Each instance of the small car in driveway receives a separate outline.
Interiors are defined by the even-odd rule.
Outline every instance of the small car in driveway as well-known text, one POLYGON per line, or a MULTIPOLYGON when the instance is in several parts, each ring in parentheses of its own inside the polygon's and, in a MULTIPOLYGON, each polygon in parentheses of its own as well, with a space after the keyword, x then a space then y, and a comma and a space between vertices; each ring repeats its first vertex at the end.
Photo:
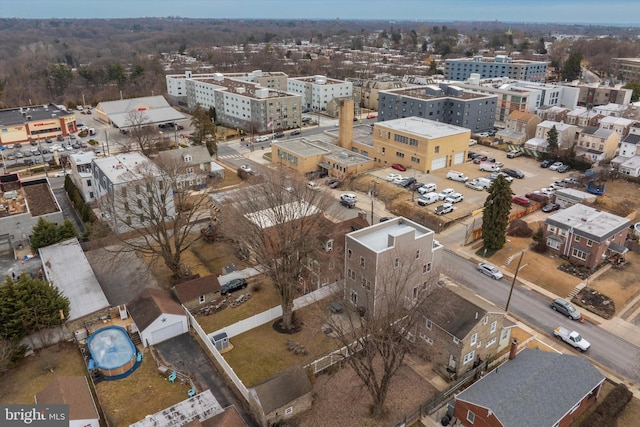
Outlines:
POLYGON ((500 280, 504 277, 503 274, 498 268, 491 264, 483 262, 482 262, 477 265, 477 270, 482 273, 496 280, 500 280))
POLYGON ((452 212, 454 209, 453 204, 449 203, 443 203, 443 204, 436 207, 434 211, 436 215, 441 215, 452 212))
POLYGON ((399 171, 405 171, 407 170, 406 167, 401 164, 396 163, 391 165, 392 168, 399 171))
POLYGON ((508 152, 506 156, 508 157, 506 158, 514 158, 518 157, 522 155, 522 151, 518 150, 512 150, 508 152))
POLYGON ((574 305, 569 302, 565 300, 560 298, 555 298, 550 305, 551 309, 560 313, 568 317, 573 320, 580 320, 582 317, 581 313, 576 309, 574 305))
POLYGON ((340 199, 343 200, 349 201, 355 203, 357 200, 357 195, 350 193, 343 193, 342 195, 341 193, 340 199))
POLYGON ((555 210, 557 210, 561 207, 558 204, 554 203, 549 203, 542 207, 542 211, 546 213, 551 212, 555 210))
POLYGON ((243 278, 237 278, 239 279, 234 279, 221 286, 220 294, 225 295, 247 287, 247 281, 243 278))
POLYGON ((512 196, 512 202, 515 204, 526 207, 530 206, 530 201, 528 198, 521 196, 512 196))

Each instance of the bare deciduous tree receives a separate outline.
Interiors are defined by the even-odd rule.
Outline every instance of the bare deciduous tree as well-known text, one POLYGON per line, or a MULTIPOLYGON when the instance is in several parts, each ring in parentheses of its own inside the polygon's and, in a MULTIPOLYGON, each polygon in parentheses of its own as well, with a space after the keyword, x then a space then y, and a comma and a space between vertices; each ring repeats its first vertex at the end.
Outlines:
POLYGON ((149 118, 145 112, 143 111, 134 110, 129 112, 126 119, 127 127, 130 135, 130 139, 134 147, 124 145, 123 150, 130 151, 134 148, 146 155, 150 153, 153 147, 157 134, 154 130, 149 118))
POLYGON ((189 184, 199 172, 186 171, 186 166, 182 159, 171 160, 159 161, 157 165, 147 162, 139 165, 133 170, 126 172, 127 183, 114 187, 112 191, 100 199, 101 209, 106 212, 113 228, 120 232, 119 236, 125 251, 134 251, 145 256, 151 257, 153 261, 161 258, 177 280, 189 274, 182 262, 182 254, 200 237, 200 233, 194 232, 198 220, 206 218, 209 213, 207 207, 208 195, 191 191, 189 184))
POLYGON ((306 266, 313 253, 319 249, 317 237, 320 232, 320 225, 324 219, 323 213, 330 200, 323 191, 315 191, 307 186, 303 180, 290 179, 285 187, 282 176, 267 176, 264 182, 241 191, 226 208, 223 215, 223 228, 228 236, 235 241, 263 268, 279 294, 283 313, 281 328, 288 330, 294 328, 293 303, 299 284, 310 273, 306 266))
POLYGON ((417 276, 422 272, 422 267, 415 260, 415 255, 396 250, 383 254, 385 261, 378 263, 376 284, 368 291, 374 294, 364 302, 358 300, 358 307, 349 307, 343 314, 330 316, 326 323, 332 334, 346 350, 345 359, 347 363, 354 371, 372 398, 371 416, 380 417, 384 414, 387 395, 392 379, 402 365, 406 355, 417 348, 416 337, 416 330, 419 323, 424 321, 424 309, 430 293, 437 286, 439 273, 433 270, 426 281, 422 279, 418 282, 417 276), (396 258, 400 263, 398 267, 394 265, 396 258), (422 283, 419 288, 415 288, 415 283, 422 283))

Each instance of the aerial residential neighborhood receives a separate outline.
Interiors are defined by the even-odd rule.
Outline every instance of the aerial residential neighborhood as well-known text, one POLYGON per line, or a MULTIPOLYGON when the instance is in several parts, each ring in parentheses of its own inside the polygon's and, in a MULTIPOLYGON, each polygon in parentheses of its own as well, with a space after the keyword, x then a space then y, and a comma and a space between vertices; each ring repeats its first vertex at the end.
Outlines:
POLYGON ((263 426, 549 426, 634 425, 640 413, 640 68, 640 27, 636 24, 602 24, 585 16, 573 0, 556 5, 525 6, 532 15, 515 17, 504 0, 490 6, 493 16, 465 1, 465 10, 435 5, 428 13, 413 2, 345 4, 331 15, 276 0, 271 9, 245 1, 216 8, 186 0, 179 11, 172 4, 160 13, 146 0, 120 11, 61 1, 72 9, 64 15, 45 0, 33 14, 17 1, 0 10, 0 194, 0 424, 46 426, 263 426))

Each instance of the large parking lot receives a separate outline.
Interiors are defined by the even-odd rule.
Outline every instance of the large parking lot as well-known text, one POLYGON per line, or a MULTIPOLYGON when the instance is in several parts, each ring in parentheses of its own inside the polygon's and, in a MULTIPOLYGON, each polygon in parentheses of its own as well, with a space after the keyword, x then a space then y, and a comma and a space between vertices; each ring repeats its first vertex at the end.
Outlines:
MULTIPOLYGON (((406 177, 415 177, 418 182, 425 183, 433 183, 437 185, 437 192, 449 187, 464 195, 464 200, 456 204, 454 212, 448 215, 456 218, 466 215, 473 211, 482 207, 487 195, 487 191, 479 191, 466 187, 464 183, 446 179, 447 171, 452 170, 462 172, 471 179, 481 177, 486 177, 491 173, 481 171, 478 164, 474 164, 470 159, 463 164, 456 165, 452 167, 433 171, 428 174, 410 169, 402 172, 389 168, 373 171, 372 174, 384 181, 389 173, 396 173, 406 177)), ((512 159, 507 158, 505 151, 486 146, 477 145, 470 147, 471 151, 495 158, 498 161, 504 163, 504 167, 517 169, 523 172, 525 176, 523 179, 513 179, 511 185, 514 195, 522 195, 547 187, 558 180, 580 174, 570 171, 563 174, 540 167, 540 162, 532 158, 520 157, 512 159)), ((432 210, 443 202, 437 202, 423 208, 432 210)), ((520 209, 518 205, 514 205, 514 209, 520 209)), ((420 194, 415 194, 416 201, 420 194)))

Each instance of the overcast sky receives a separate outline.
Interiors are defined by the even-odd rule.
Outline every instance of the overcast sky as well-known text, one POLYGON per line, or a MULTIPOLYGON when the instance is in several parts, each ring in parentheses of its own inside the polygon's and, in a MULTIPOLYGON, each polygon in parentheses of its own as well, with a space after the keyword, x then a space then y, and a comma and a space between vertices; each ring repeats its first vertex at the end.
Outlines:
POLYGON ((193 18, 304 19, 365 19, 388 20, 443 20, 523 22, 544 22, 640 25, 640 0, 544 0, 530 1, 504 0, 297 0, 0 0, 0 18, 123 18, 176 16, 193 18))

